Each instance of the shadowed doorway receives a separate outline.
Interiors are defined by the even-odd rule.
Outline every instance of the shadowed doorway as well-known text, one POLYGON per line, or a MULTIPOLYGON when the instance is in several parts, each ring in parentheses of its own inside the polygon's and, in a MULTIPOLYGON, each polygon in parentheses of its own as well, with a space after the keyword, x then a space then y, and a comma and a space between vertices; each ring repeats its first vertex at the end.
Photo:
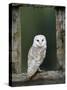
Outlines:
POLYGON ((56 68, 56 61, 57 63, 56 56, 56 22, 55 11, 54 7, 49 7, 45 6, 44 8, 44 6, 38 7, 40 6, 35 6, 29 5, 31 6, 25 5, 24 4, 21 8, 21 45, 22 49, 21 51, 22 61, 21 59, 22 63, 22 72, 26 72, 27 68, 27 57, 29 49, 31 46, 32 45, 34 36, 38 34, 42 34, 46 36, 47 42, 47 52, 46 57, 42 65, 41 64, 41 68, 45 70, 45 69, 49 69, 52 70, 56 68))

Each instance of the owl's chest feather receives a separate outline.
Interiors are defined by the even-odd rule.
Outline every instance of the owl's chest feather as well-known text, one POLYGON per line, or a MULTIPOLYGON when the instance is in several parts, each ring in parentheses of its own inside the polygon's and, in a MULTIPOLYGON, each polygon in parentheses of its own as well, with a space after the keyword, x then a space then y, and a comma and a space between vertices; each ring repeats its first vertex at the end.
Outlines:
POLYGON ((38 55, 39 55, 43 54, 45 49, 43 48, 33 48, 32 51, 33 49, 35 50, 31 52, 34 54, 36 53, 38 55))
POLYGON ((31 50, 31 54, 30 52, 31 58, 31 60, 35 60, 36 62, 41 63, 43 60, 45 56, 46 49, 44 47, 40 48, 38 48, 32 47, 31 50))

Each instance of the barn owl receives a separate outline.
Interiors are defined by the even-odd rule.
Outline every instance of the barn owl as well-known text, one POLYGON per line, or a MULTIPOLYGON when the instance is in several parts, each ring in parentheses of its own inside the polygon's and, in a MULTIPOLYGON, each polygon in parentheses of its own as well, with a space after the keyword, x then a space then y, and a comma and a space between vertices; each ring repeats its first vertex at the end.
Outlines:
POLYGON ((41 65, 43 61, 46 56, 47 43, 46 38, 44 35, 36 35, 33 40, 33 43, 28 53, 28 66, 27 73, 27 77, 30 78, 39 70, 40 70, 39 66, 41 65))

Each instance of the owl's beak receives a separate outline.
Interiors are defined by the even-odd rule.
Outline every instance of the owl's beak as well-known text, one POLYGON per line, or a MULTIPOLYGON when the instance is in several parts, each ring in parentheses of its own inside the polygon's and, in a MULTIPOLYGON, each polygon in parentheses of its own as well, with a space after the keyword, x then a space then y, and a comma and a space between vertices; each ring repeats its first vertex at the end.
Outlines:
POLYGON ((39 42, 40 45, 43 45, 41 44, 43 43, 39 42))

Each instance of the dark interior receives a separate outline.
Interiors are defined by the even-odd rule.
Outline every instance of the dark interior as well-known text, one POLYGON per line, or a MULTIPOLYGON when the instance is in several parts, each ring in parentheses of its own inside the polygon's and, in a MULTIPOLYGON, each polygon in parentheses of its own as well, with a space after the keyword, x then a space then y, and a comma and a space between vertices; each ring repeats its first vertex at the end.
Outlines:
POLYGON ((51 70, 56 69, 56 61, 57 63, 56 56, 56 19, 55 12, 55 8, 51 6, 47 7, 49 6, 45 6, 39 7, 40 6, 35 6, 29 5, 31 6, 22 6, 20 7, 21 17, 20 16, 21 20, 21 41, 22 51, 21 49, 22 57, 22 61, 21 59, 22 63, 22 72, 26 72, 27 68, 27 55, 30 47, 31 47, 33 40, 34 36, 38 34, 42 34, 46 36, 47 40, 47 50, 46 59, 45 57, 44 61, 40 67, 41 69, 46 70, 51 70))

